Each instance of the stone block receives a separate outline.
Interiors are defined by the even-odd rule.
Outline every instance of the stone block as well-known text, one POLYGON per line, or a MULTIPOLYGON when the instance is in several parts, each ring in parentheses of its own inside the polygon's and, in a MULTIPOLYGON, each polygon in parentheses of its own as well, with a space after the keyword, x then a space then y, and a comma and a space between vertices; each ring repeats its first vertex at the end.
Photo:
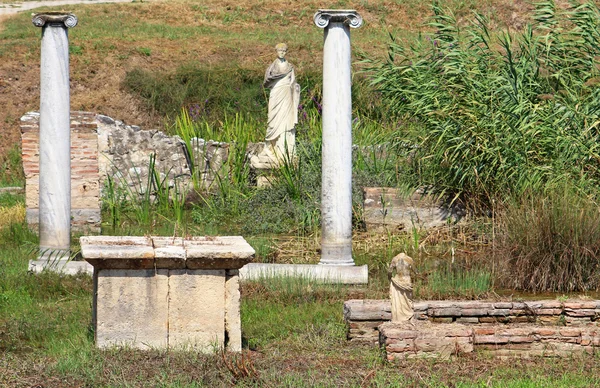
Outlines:
POLYGON ((192 349, 207 353, 216 350, 224 343, 225 327, 225 270, 196 270, 180 269, 169 271, 168 309, 169 323, 169 347, 185 349, 192 349))
POLYGON ((96 343, 98 347, 103 348, 114 346, 128 346, 140 349, 165 348, 168 343, 168 302, 167 298, 169 286, 167 270, 134 270, 104 269, 95 274, 95 327, 96 343))
POLYGON ((273 277, 299 277, 304 279, 326 283, 337 284, 368 284, 368 269, 367 265, 358 266, 352 265, 288 264, 251 263, 240 269, 240 276, 242 281, 267 279, 273 277))
POLYGON ((595 309, 582 309, 584 308, 577 309, 569 308, 565 308, 564 312, 567 316, 572 317, 592 317, 596 316, 596 312, 595 309))
POLYGON ((227 270, 225 282, 225 320, 226 348, 230 351, 240 352, 242 348, 241 317, 240 319, 240 297, 241 299, 239 284, 239 270, 227 270))
POLYGON ((437 323, 452 323, 454 320, 454 318, 450 317, 435 317, 437 318, 432 318, 431 321, 437 323))
POLYGON ((185 268, 186 253, 183 244, 183 238, 175 237, 153 237, 152 241, 154 249, 155 264, 158 268, 177 269, 185 268))
POLYGON ((370 300, 349 300, 344 302, 343 308, 344 318, 348 321, 378 321, 391 320, 391 304, 389 300, 370 300))
POLYGON ((540 315, 550 315, 554 316, 561 315, 563 310, 559 308, 552 309, 544 308, 540 308, 536 310, 535 309, 535 314, 540 315))
POLYGON ((386 227, 409 229, 415 227, 426 228, 445 225, 448 219, 458 220, 464 216, 464 209, 460 206, 452 206, 444 204, 420 190, 415 191, 412 195, 405 196, 399 189, 381 187, 363 188, 363 216, 368 229, 386 227))
POLYGON ((460 317, 455 320, 456 323, 471 324, 475 324, 479 323, 479 318, 477 317, 460 317))
POLYGON ((568 301, 563 304, 563 305, 565 309, 593 309, 598 308, 598 302, 596 301, 568 301))
POLYGON ((473 342, 475 344, 506 344, 509 342, 509 338, 495 335, 475 335, 473 342))
POLYGON ((184 241, 184 246, 186 253, 186 265, 188 269, 239 269, 250 261, 254 256, 254 251, 250 245, 240 236, 210 236, 208 237, 192 237, 184 241))
POLYGON ((438 308, 430 309, 430 316, 435 317, 458 317, 462 316, 462 308, 450 307, 448 308, 438 308))
POLYGON ((386 345, 386 351, 395 353, 402 352, 413 352, 417 350, 416 346, 415 345, 414 340, 408 340, 406 341, 399 341, 386 345))
POLYGON ((510 309, 506 309, 494 308, 496 309, 489 310, 489 315, 492 316, 506 316, 510 315, 511 310, 510 309))
POLYGON ((464 308, 462 309, 461 310, 461 316, 476 316, 474 317, 487 316, 488 314, 488 309, 484 308, 464 308))

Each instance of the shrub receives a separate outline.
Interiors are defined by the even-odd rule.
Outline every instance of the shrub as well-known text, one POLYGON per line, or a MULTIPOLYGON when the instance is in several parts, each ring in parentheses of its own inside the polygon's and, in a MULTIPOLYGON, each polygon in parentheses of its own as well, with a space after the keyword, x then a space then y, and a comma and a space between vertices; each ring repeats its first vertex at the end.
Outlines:
POLYGON ((473 24, 462 31, 452 14, 444 12, 436 2, 433 6, 434 15, 429 25, 436 32, 408 49, 392 39, 387 60, 369 64, 375 83, 390 105, 391 111, 400 118, 417 121, 422 128, 414 154, 413 172, 418 183, 457 197, 469 198, 488 207, 495 199, 508 193, 519 193, 565 179, 575 181, 583 187, 597 186, 600 180, 599 124, 600 120, 600 89, 596 86, 600 81, 600 11, 592 2, 581 5, 574 2, 565 10, 558 9, 552 0, 537 4, 533 23, 517 36, 507 32, 498 36, 491 36, 485 16, 477 15, 473 24))

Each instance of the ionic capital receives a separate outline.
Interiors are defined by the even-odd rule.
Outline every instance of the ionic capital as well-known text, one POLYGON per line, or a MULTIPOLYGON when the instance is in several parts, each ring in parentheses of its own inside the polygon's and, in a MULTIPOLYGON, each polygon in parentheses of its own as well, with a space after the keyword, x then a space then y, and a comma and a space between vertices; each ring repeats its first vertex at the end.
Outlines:
POLYGON ((58 11, 60 12, 47 12, 35 14, 32 19, 32 23, 37 27, 51 26, 55 26, 67 28, 71 28, 76 26, 78 22, 77 18, 74 14, 65 12, 58 11))
POLYGON ((361 16, 354 10, 318 10, 314 15, 313 19, 317 27, 322 28, 326 28, 329 24, 331 22, 343 23, 353 28, 358 28, 363 25, 363 20, 361 16))

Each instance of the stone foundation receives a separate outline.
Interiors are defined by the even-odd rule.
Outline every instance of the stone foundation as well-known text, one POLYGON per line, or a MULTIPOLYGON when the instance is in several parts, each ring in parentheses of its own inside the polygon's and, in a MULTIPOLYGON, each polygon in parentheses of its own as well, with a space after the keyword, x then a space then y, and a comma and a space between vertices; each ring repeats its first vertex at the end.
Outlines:
POLYGON ((426 321, 421 321, 414 323, 404 323, 400 324, 388 322, 383 324, 379 327, 379 343, 385 351, 387 360, 401 360, 409 358, 424 357, 444 358, 465 353, 480 352, 499 357, 513 357, 528 358, 534 356, 554 357, 559 356, 571 356, 581 354, 593 354, 600 345, 600 328, 596 326, 574 327, 559 327, 535 326, 526 324, 506 325, 493 325, 482 327, 471 325, 455 323, 447 324, 437 324, 426 321))
POLYGON ((125 346, 141 349, 155 349, 174 348, 210 352, 225 347, 231 351, 241 351, 240 295, 238 269, 253 259, 254 251, 242 237, 193 237, 184 239, 172 237, 145 237, 94 236, 80 238, 82 255, 94 268, 93 324, 97 347, 125 346))
MULTIPOLYGON (((443 323, 455 323, 468 325, 521 324, 525 323, 543 326, 600 326, 600 300, 571 300, 563 302, 555 300, 546 300, 542 301, 512 302, 462 301, 430 301, 414 303, 415 320, 420 322, 443 323)), ((378 326, 391 320, 391 306, 389 300, 349 300, 344 303, 344 317, 348 327, 348 339, 352 341, 360 341, 376 343, 379 337, 378 326)))

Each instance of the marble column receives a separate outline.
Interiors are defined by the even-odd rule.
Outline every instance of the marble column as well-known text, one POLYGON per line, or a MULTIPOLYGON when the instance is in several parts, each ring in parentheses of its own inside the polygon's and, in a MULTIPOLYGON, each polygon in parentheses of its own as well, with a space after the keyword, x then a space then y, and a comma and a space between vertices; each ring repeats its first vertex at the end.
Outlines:
POLYGON ((319 10, 314 16, 314 21, 317 26, 324 29, 323 69, 322 148, 322 182, 321 207, 322 231, 320 264, 333 265, 354 265, 352 254, 352 116, 350 28, 359 28, 362 24, 362 17, 355 10, 319 10))
POLYGON ((50 259, 60 259, 68 255, 70 244, 71 189, 70 122, 69 60, 68 29, 77 25, 76 15, 62 12, 48 12, 34 15, 32 21, 35 26, 42 28, 40 78, 39 179, 39 225, 40 247, 41 256, 50 259))

